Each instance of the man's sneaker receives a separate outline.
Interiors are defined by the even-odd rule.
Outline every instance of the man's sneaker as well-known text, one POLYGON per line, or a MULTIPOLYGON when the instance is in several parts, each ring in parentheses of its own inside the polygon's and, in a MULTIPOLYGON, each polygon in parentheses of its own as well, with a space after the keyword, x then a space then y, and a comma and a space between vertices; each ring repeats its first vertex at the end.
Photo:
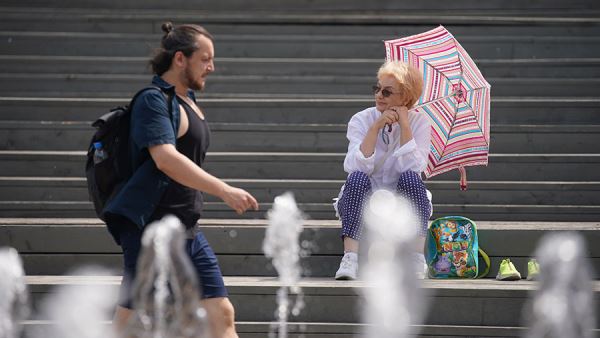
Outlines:
POLYGON ((344 255, 341 261, 340 266, 338 270, 335 275, 335 280, 353 280, 357 279, 358 269, 358 257, 357 253, 352 252, 348 252, 344 254, 344 255))
POLYGON ((417 279, 423 279, 427 278, 427 266, 424 255, 419 253, 413 253, 411 257, 412 262, 413 260, 414 267, 416 274, 417 279))
POLYGON ((539 265, 536 259, 530 259, 528 263, 528 274, 526 279, 530 281, 533 280, 537 280, 539 276, 540 270, 539 265))
POLYGON ((510 259, 505 259, 501 261, 500 267, 498 273, 496 277, 497 280, 508 281, 518 280, 522 279, 520 274, 514 266, 510 259))

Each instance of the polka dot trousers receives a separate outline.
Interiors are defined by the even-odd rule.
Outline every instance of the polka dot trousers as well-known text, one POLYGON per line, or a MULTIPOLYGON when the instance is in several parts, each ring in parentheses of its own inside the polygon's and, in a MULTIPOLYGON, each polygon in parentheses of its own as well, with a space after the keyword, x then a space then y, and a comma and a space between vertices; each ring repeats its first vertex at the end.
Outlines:
MULTIPOLYGON (((362 216, 364 205, 372 190, 370 181, 368 175, 362 172, 354 172, 347 177, 342 195, 338 203, 338 211, 342 221, 342 237, 349 237, 359 241, 362 234, 362 216)), ((425 186, 419 174, 412 171, 408 171, 401 174, 397 184, 397 193, 411 201, 413 208, 419 219, 418 232, 419 236, 425 236, 431 211, 430 204, 425 186)))

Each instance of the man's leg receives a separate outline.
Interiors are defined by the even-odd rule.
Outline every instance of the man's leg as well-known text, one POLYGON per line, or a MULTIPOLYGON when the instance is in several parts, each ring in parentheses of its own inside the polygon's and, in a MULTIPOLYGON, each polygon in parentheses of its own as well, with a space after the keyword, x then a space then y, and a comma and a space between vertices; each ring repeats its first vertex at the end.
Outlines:
POLYGON ((187 251, 196 270, 199 283, 201 285, 203 298, 201 301, 202 306, 206 309, 212 332, 215 338, 238 338, 235 328, 234 309, 228 298, 227 292, 219 266, 217 258, 202 232, 198 232, 193 239, 188 239, 187 244, 187 251))
MULTIPOLYGON (((238 338, 235 328, 235 318, 233 306, 227 297, 221 297, 219 298, 211 298, 201 300, 201 303, 207 312, 210 325, 210 330, 213 334, 215 338, 238 338)), ((114 330, 119 334, 123 333, 134 311, 130 309, 121 306, 117 306, 113 320, 114 330)))
POLYGON ((113 319, 113 323, 114 331, 119 334, 123 333, 130 319, 134 312, 130 309, 121 306, 117 306, 116 309, 113 319))
POLYGON ((117 215, 112 215, 106 220, 119 231, 119 239, 123 254, 123 278, 121 284, 118 304, 115 311, 113 319, 113 330, 119 335, 123 333, 130 319, 134 312, 131 310, 132 304, 132 289, 137 265, 137 261, 141 250, 141 242, 142 230, 125 218, 117 215))
POLYGON ((234 308, 233 306, 227 297, 219 297, 217 298, 210 298, 204 299, 200 302, 207 312, 212 334, 216 338, 238 338, 235 328, 235 321, 234 308))

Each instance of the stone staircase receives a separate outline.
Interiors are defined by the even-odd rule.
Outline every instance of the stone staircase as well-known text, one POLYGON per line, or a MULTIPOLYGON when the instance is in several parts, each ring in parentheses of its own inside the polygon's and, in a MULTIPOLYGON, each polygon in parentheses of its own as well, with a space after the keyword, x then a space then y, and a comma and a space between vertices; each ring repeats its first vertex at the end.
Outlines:
MULTIPOLYGON (((492 86, 491 147, 489 167, 468 168, 469 191, 459 191, 456 172, 441 175, 426 182, 434 197, 434 217, 458 213, 476 220, 480 230, 480 243, 492 259, 492 278, 501 259, 509 256, 522 273, 539 240, 545 233, 571 230, 580 232, 586 239, 595 279, 600 271, 600 185, 600 94, 600 5, 591 0, 524 0, 456 1, 446 4, 431 0, 415 2, 311 1, 165 1, 150 0, 100 1, 95 0, 29 1, 4 0, 0 8, 0 212, 0 246, 13 246, 22 254, 34 306, 56 285, 89 283, 90 279, 70 274, 73 268, 85 264, 99 264, 118 270, 121 265, 119 251, 88 202, 83 172, 85 151, 91 134, 90 122, 113 106, 126 104, 133 93, 151 79, 146 66, 149 53, 158 44, 162 21, 201 23, 215 35, 216 68, 199 100, 211 124, 213 140, 207 162, 207 170, 253 193, 261 203, 261 211, 238 216, 217 200, 208 196, 205 217, 199 223, 217 254, 236 310, 241 338, 266 337, 275 309, 276 274, 260 249, 266 226, 265 214, 275 196, 290 189, 309 218, 302 238, 314 243, 311 256, 302 259, 306 278, 302 281, 307 305, 290 331, 293 337, 321 338, 350 337, 360 332, 361 282, 340 282, 332 280, 342 249, 338 236, 339 228, 330 203, 346 176, 341 165, 346 148, 345 125, 352 114, 373 104, 369 89, 384 55, 382 40, 418 33, 443 23, 471 54, 492 86)), ((515 337, 523 334, 522 308, 537 283, 485 281, 424 281, 432 311, 423 324, 414 328, 415 335, 426 337, 515 337)), ((96 279, 107 288, 117 288, 119 276, 104 276, 96 279)), ((28 322, 28 329, 51 324, 42 319, 28 322)), ((595 299, 600 298, 600 283, 595 282, 595 299)))

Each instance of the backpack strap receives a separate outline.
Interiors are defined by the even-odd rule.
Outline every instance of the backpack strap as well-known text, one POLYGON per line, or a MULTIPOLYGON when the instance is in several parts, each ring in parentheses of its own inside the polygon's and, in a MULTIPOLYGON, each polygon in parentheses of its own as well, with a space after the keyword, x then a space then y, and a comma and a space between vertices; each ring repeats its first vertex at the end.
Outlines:
POLYGON ((486 277, 489 272, 491 263, 490 262, 489 256, 485 253, 485 251, 480 248, 478 248, 479 253, 483 259, 483 260, 486 265, 486 267, 484 271, 479 274, 478 274, 476 278, 482 278, 486 277))
POLYGON ((115 110, 120 110, 118 109, 130 111, 133 106, 134 102, 138 97, 139 95, 148 90, 157 90, 161 92, 165 98, 167 103, 170 118, 172 119, 172 106, 170 103, 172 95, 166 93, 160 88, 156 86, 150 86, 140 90, 135 94, 126 107, 121 106, 113 109, 109 112, 101 116, 95 121, 92 124, 93 127, 98 127, 103 124, 107 123, 107 122, 114 114, 115 110))
POLYGON ((169 114, 172 114, 172 106, 170 103, 171 98, 172 99, 173 95, 167 93, 159 87, 157 86, 148 86, 138 91, 132 98, 129 104, 129 107, 132 108, 135 100, 137 99, 139 95, 148 90, 153 90, 151 89, 157 90, 162 93, 162 94, 165 98, 167 100, 167 104, 169 112, 169 114))

